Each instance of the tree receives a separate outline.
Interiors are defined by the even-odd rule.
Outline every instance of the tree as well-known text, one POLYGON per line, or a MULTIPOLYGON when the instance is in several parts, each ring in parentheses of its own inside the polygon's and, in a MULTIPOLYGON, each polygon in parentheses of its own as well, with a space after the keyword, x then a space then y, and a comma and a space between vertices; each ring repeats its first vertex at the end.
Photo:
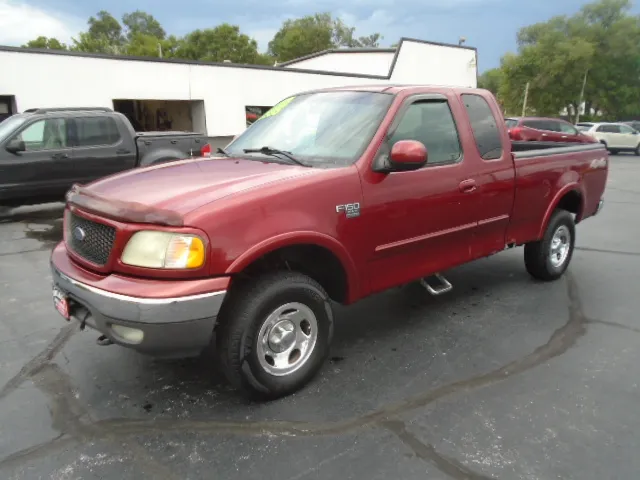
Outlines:
POLYGON ((171 58, 176 56, 176 52, 180 43, 179 39, 173 35, 163 39, 151 35, 140 33, 135 33, 131 35, 129 42, 126 45, 126 54, 131 56, 150 57, 154 57, 171 58))
POLYGON ((503 81, 503 71, 499 68, 496 68, 485 71, 478 79, 478 87, 488 90, 497 96, 503 81))
POLYGON ((52 37, 50 38, 44 36, 40 36, 34 40, 29 41, 29 42, 21 47, 26 48, 36 48, 43 49, 62 50, 66 50, 68 49, 67 45, 52 37))
POLYGON ((73 38, 73 44, 70 50, 93 53, 118 54, 124 53, 125 49, 126 39, 123 34, 123 30, 120 24, 111 14, 106 11, 102 10, 94 17, 90 17, 88 21, 89 28, 87 32, 81 32, 77 38, 73 38))
POLYGON ((263 63, 267 60, 258 52, 258 46, 255 40, 240 32, 239 26, 225 23, 211 29, 196 30, 186 35, 179 43, 174 56, 179 58, 208 61, 221 62, 229 60, 234 63, 250 64, 255 63, 263 63))
POLYGON ((330 13, 319 13, 296 19, 290 19, 285 21, 280 29, 269 44, 268 52, 280 62, 284 62, 329 49, 343 47, 377 47, 382 36, 376 33, 365 37, 355 38, 355 28, 347 25, 340 19, 334 19, 330 13))
POLYGON ((532 112, 541 115, 556 115, 566 108, 571 116, 575 115, 580 107, 580 95, 585 75, 587 80, 583 101, 587 115, 593 111, 600 112, 604 117, 613 119, 640 114, 640 90, 637 85, 640 74, 640 18, 629 14, 631 4, 629 0, 602 0, 584 6, 579 13, 571 17, 561 16, 523 28, 518 34, 518 54, 509 54, 502 58, 501 71, 504 78, 498 91, 508 110, 516 112, 521 109, 526 83, 530 84, 528 102, 532 112))
POLYGON ((164 40, 167 34, 158 21, 151 15, 145 12, 138 10, 131 13, 124 14, 122 18, 123 23, 127 31, 126 35, 129 42, 131 42, 133 37, 137 35, 144 35, 156 38, 160 40, 164 40))
POLYGON ((111 14, 103 10, 97 13, 97 17, 90 17, 88 21, 89 27, 88 34, 95 39, 104 39, 110 44, 116 46, 121 46, 125 43, 125 39, 123 36, 123 30, 120 24, 111 14))

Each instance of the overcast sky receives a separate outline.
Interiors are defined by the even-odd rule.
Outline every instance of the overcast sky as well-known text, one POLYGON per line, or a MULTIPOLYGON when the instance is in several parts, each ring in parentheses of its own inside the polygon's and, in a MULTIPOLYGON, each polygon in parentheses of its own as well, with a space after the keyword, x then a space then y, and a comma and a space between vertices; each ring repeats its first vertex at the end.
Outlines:
MULTIPOLYGON (((516 33, 519 28, 561 14, 573 14, 587 1, 581 0, 543 0, 527 1, 505 0, 350 0, 282 0, 278 1, 250 0, 217 1, 207 0, 29 0, 0 0, 0 45, 19 45, 40 35, 52 36, 66 42, 79 31, 86 29, 86 19, 103 8, 119 19, 125 13, 138 9, 151 13, 159 20, 168 33, 182 35, 194 29, 211 27, 224 22, 238 24, 243 32, 255 38, 263 51, 283 20, 321 11, 331 12, 357 28, 357 34, 362 35, 378 32, 384 36, 382 47, 394 43, 402 36, 456 44, 460 36, 466 37, 468 45, 477 47, 481 71, 498 65, 501 57, 506 51, 514 51, 516 33)), ((640 12, 637 3, 633 10, 640 12)))

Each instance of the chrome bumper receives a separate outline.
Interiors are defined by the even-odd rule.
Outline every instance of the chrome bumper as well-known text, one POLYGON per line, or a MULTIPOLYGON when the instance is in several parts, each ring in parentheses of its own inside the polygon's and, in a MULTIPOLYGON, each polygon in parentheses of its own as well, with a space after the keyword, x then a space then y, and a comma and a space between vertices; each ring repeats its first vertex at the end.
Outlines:
POLYGON ((202 352, 210 344, 216 319, 226 295, 226 290, 176 298, 146 298, 132 297, 105 291, 77 281, 60 272, 52 263, 51 267, 54 286, 67 295, 70 301, 71 318, 102 333, 114 343, 154 356, 169 357, 180 357, 196 355, 202 352), (143 332, 142 339, 133 343, 115 332, 113 326, 129 327, 143 332))

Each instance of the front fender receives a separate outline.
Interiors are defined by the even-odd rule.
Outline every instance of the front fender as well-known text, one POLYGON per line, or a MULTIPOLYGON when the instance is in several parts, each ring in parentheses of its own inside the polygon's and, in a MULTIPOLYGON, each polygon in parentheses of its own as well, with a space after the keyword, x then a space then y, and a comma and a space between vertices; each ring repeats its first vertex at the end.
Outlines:
POLYGON ((360 283, 356 266, 351 256, 346 248, 335 238, 325 234, 311 231, 295 231, 281 234, 270 238, 261 242, 247 250, 234 261, 227 269, 225 273, 230 275, 240 272, 252 263, 261 257, 269 253, 285 247, 297 245, 315 245, 325 248, 333 253, 339 260, 346 274, 348 291, 347 298, 348 303, 359 297, 360 291, 360 283))

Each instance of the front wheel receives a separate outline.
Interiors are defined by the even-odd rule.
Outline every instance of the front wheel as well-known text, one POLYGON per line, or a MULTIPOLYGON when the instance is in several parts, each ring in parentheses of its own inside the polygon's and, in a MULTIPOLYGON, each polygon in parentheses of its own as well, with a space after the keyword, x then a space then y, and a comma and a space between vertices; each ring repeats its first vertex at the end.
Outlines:
POLYGON ((526 269, 531 276, 539 280, 548 281, 556 280, 564 274, 571 260, 575 242, 575 226, 573 216, 566 210, 557 209, 552 215, 542 240, 526 244, 524 252, 526 269))
POLYGON ((252 397, 271 399, 291 394, 305 386, 318 372, 329 354, 329 348, 333 333, 333 316, 328 296, 322 287, 311 278, 296 272, 275 272, 257 278, 243 285, 239 285, 237 290, 230 293, 229 303, 223 308, 216 337, 217 355, 225 375, 232 385, 252 397))

